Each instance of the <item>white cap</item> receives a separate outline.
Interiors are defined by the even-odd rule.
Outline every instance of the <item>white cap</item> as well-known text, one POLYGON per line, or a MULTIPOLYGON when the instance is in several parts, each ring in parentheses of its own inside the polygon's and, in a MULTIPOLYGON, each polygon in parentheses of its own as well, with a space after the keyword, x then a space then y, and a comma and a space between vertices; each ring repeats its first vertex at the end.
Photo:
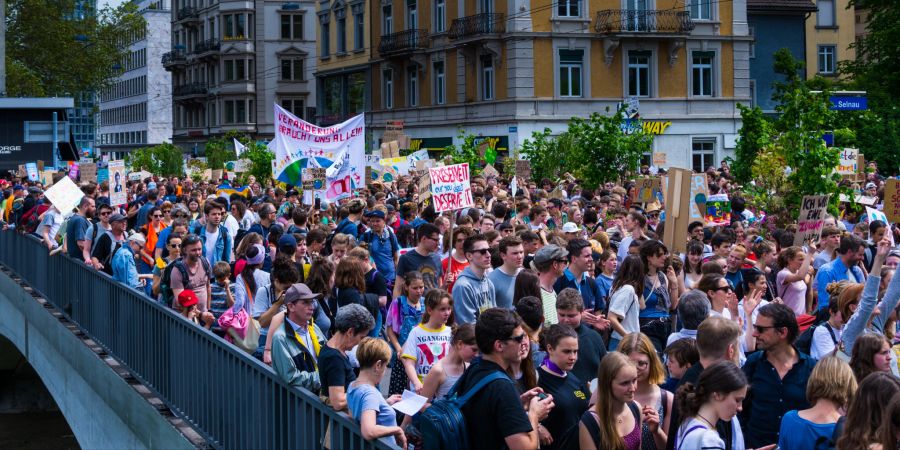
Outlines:
POLYGON ((142 245, 146 244, 146 240, 144 236, 140 233, 135 232, 127 238, 129 242, 136 242, 142 245))
POLYGON ((572 222, 567 222, 562 226, 562 231, 565 233, 576 233, 581 231, 577 224, 576 224, 572 222))

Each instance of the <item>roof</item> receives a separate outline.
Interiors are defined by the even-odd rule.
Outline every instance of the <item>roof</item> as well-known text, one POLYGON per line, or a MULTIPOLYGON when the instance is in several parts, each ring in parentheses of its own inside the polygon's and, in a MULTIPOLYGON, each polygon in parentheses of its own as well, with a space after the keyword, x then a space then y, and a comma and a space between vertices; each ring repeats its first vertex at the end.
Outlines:
POLYGON ((758 11, 762 12, 771 11, 812 12, 816 11, 817 9, 816 5, 810 0, 747 0, 747 7, 748 11, 758 11))

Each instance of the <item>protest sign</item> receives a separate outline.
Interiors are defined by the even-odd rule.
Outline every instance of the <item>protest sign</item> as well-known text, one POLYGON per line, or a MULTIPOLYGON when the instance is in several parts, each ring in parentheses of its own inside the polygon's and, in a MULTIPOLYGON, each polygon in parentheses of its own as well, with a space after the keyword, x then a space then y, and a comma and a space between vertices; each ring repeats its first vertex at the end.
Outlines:
POLYGON ((68 177, 63 177, 51 187, 46 190, 44 194, 52 203, 57 209, 65 215, 69 214, 77 206, 84 194, 78 186, 68 177))
POLYGON ((109 180, 109 171, 108 167, 106 168, 99 168, 97 171, 97 184, 102 183, 109 180))
POLYGON ((727 194, 718 194, 707 197, 706 206, 705 218, 707 226, 728 226, 731 222, 731 204, 727 194))
POLYGON ((436 212, 440 212, 460 209, 473 206, 474 202, 471 189, 469 167, 468 163, 464 163, 429 169, 433 202, 436 212))
POLYGON ((692 174, 690 191, 691 205, 690 210, 691 222, 698 221, 705 225, 706 223, 705 217, 707 196, 708 196, 708 187, 706 175, 705 173, 692 174))
POLYGON ((40 172, 40 181, 44 186, 46 188, 50 186, 54 183, 54 176, 57 172, 54 170, 44 170, 40 172))
POLYGON ((885 180, 885 190, 883 211, 891 223, 897 223, 900 218, 900 180, 894 178, 885 180))
POLYGON ((431 182, 429 174, 426 174, 420 177, 418 182, 418 186, 419 202, 422 202, 426 200, 431 197, 431 182))
POLYGON ((659 178, 653 177, 655 178, 641 178, 636 181, 635 189, 637 202, 642 203, 651 203, 657 200, 655 193, 660 191, 661 187, 661 182, 659 178))
POLYGON ((24 164, 20 164, 17 169, 16 176, 18 178, 23 178, 27 177, 27 171, 24 164))
POLYGON ((302 187, 303 190, 319 190, 324 189, 326 181, 326 169, 322 168, 308 168, 303 170, 302 187))
POLYGON ((525 181, 530 180, 531 176, 531 172, 530 161, 526 160, 516 160, 515 165, 515 176, 520 178, 525 181))
POLYGON ((858 163, 858 156, 859 152, 858 149, 848 148, 843 148, 840 153, 840 160, 836 170, 839 175, 853 175, 857 173, 858 169, 857 165, 858 163))
POLYGON ((692 188, 692 174, 690 170, 672 168, 669 172, 666 188, 666 224, 663 235, 663 241, 671 252, 685 253, 687 229, 691 219, 691 210, 694 206, 691 196, 692 188))
POLYGON ((72 179, 73 180, 78 180, 79 178, 80 171, 80 167, 79 163, 71 162, 69 162, 68 167, 69 165, 68 177, 72 179))
POLYGON ((97 168, 97 164, 93 163, 80 163, 80 178, 82 182, 96 182, 98 173, 97 168))
POLYGON ((794 240, 793 245, 800 246, 811 240, 817 241, 820 237, 823 224, 830 196, 828 195, 808 195, 803 197, 800 213, 798 220, 798 229, 794 236, 794 240))
POLYGON ((119 160, 108 162, 108 170, 110 198, 110 204, 113 206, 119 206, 127 203, 127 192, 125 186, 126 182, 124 162, 125 161, 119 160))
POLYGON ((213 182, 217 182, 222 178, 223 174, 223 170, 221 169, 213 169, 211 172, 211 178, 213 182))
POLYGON ((363 114, 355 116, 339 124, 325 127, 320 127, 302 120, 275 103, 274 107, 275 137, 268 147, 274 154, 273 175, 277 180, 292 186, 301 185, 302 168, 326 168, 326 199, 333 201, 349 197, 353 189, 363 187, 366 163, 365 152, 365 119, 363 114))
POLYGON ((652 165, 658 167, 662 167, 666 166, 667 162, 667 154, 663 152, 654 152, 652 158, 652 165))
POLYGON ((27 174, 29 181, 35 182, 39 181, 39 172, 38 167, 36 163, 27 163, 25 166, 27 174))
POLYGON ((487 178, 495 177, 499 177, 500 174, 494 166, 488 163, 482 171, 482 174, 487 178))
POLYGON ((39 160, 35 163, 37 163, 37 168, 39 172, 41 172, 45 170, 45 165, 44 161, 40 160, 39 160))

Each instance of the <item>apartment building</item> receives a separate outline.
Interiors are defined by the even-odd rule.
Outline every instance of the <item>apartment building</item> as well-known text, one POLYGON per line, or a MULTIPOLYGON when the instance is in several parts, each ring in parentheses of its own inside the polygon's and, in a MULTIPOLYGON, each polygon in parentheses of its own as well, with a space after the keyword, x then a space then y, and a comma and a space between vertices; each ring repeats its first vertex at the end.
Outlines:
POLYGON ((172 139, 171 77, 162 66, 161 57, 171 46, 170 30, 171 0, 140 0, 137 8, 146 21, 145 29, 132 36, 120 36, 120 44, 129 48, 129 55, 119 63, 122 73, 106 88, 98 94, 99 106, 97 138, 97 149, 102 154, 109 154, 111 159, 120 159, 129 151, 162 143, 172 139))
POLYGON ((318 52, 316 73, 317 91, 317 114, 314 121, 320 125, 332 125, 371 109, 370 92, 371 81, 369 67, 371 41, 369 13, 370 0, 338 0, 331 2, 326 0, 319 2, 317 14, 318 24, 317 32, 318 52))
POLYGON ((273 103, 277 103, 302 118, 315 117, 315 90, 313 74, 316 60, 315 1, 311 0, 292 1, 174 0, 171 17, 172 50, 162 56, 163 65, 171 74, 173 89, 173 142, 187 151, 201 153, 207 139, 235 130, 260 139, 271 139, 274 135, 273 103))
POLYGON ((815 0, 817 10, 806 22, 806 63, 807 77, 811 78, 817 75, 831 77, 838 75, 838 66, 840 61, 856 59, 855 51, 851 46, 855 41, 858 30, 856 14, 854 8, 850 7, 850 0, 815 0))
POLYGON ((517 147, 534 132, 549 128, 555 133, 563 132, 570 117, 615 110, 625 99, 637 109, 646 129, 655 135, 653 153, 665 154, 665 165, 698 169, 717 164, 733 152, 741 118, 735 104, 750 102, 749 63, 750 37, 748 33, 746 0, 727 2, 696 0, 687 4, 673 0, 562 0, 558 1, 516 0, 507 2, 442 0, 381 0, 370 5, 372 34, 377 46, 372 48, 372 112, 367 121, 373 133, 373 145, 377 144, 387 121, 402 121, 414 148, 437 152, 456 140, 459 128, 490 140, 501 154, 517 147))

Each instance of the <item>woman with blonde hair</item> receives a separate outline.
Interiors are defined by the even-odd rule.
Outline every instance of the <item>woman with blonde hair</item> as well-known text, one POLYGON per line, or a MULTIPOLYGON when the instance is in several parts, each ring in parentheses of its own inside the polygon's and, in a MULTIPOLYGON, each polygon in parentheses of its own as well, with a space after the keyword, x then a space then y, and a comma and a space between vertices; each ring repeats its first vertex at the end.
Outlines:
POLYGON ((627 356, 637 369, 637 389, 635 393, 635 399, 642 407, 643 424, 641 434, 642 450, 664 449, 666 445, 670 421, 670 417, 668 413, 672 408, 673 394, 660 388, 659 385, 665 381, 665 371, 652 343, 645 334, 639 332, 626 335, 619 344, 617 351, 627 356), (651 432, 648 423, 651 419, 661 424, 661 431, 651 432))
MULTIPOLYGON (((579 441, 581 450, 641 450, 641 422, 640 405, 634 400, 637 384, 637 368, 623 353, 611 352, 603 358, 598 371, 597 389, 592 399, 596 399, 595 407, 587 411, 582 415, 579 425, 579 441)), ((658 421, 647 423, 654 433, 661 430, 658 421)))
POLYGON ((806 399, 813 407, 803 410, 791 410, 782 418, 778 446, 785 450, 815 450, 824 442, 831 439, 836 425, 842 416, 842 412, 848 407, 857 389, 857 382, 849 365, 836 356, 827 356, 817 363, 807 382, 806 399))

